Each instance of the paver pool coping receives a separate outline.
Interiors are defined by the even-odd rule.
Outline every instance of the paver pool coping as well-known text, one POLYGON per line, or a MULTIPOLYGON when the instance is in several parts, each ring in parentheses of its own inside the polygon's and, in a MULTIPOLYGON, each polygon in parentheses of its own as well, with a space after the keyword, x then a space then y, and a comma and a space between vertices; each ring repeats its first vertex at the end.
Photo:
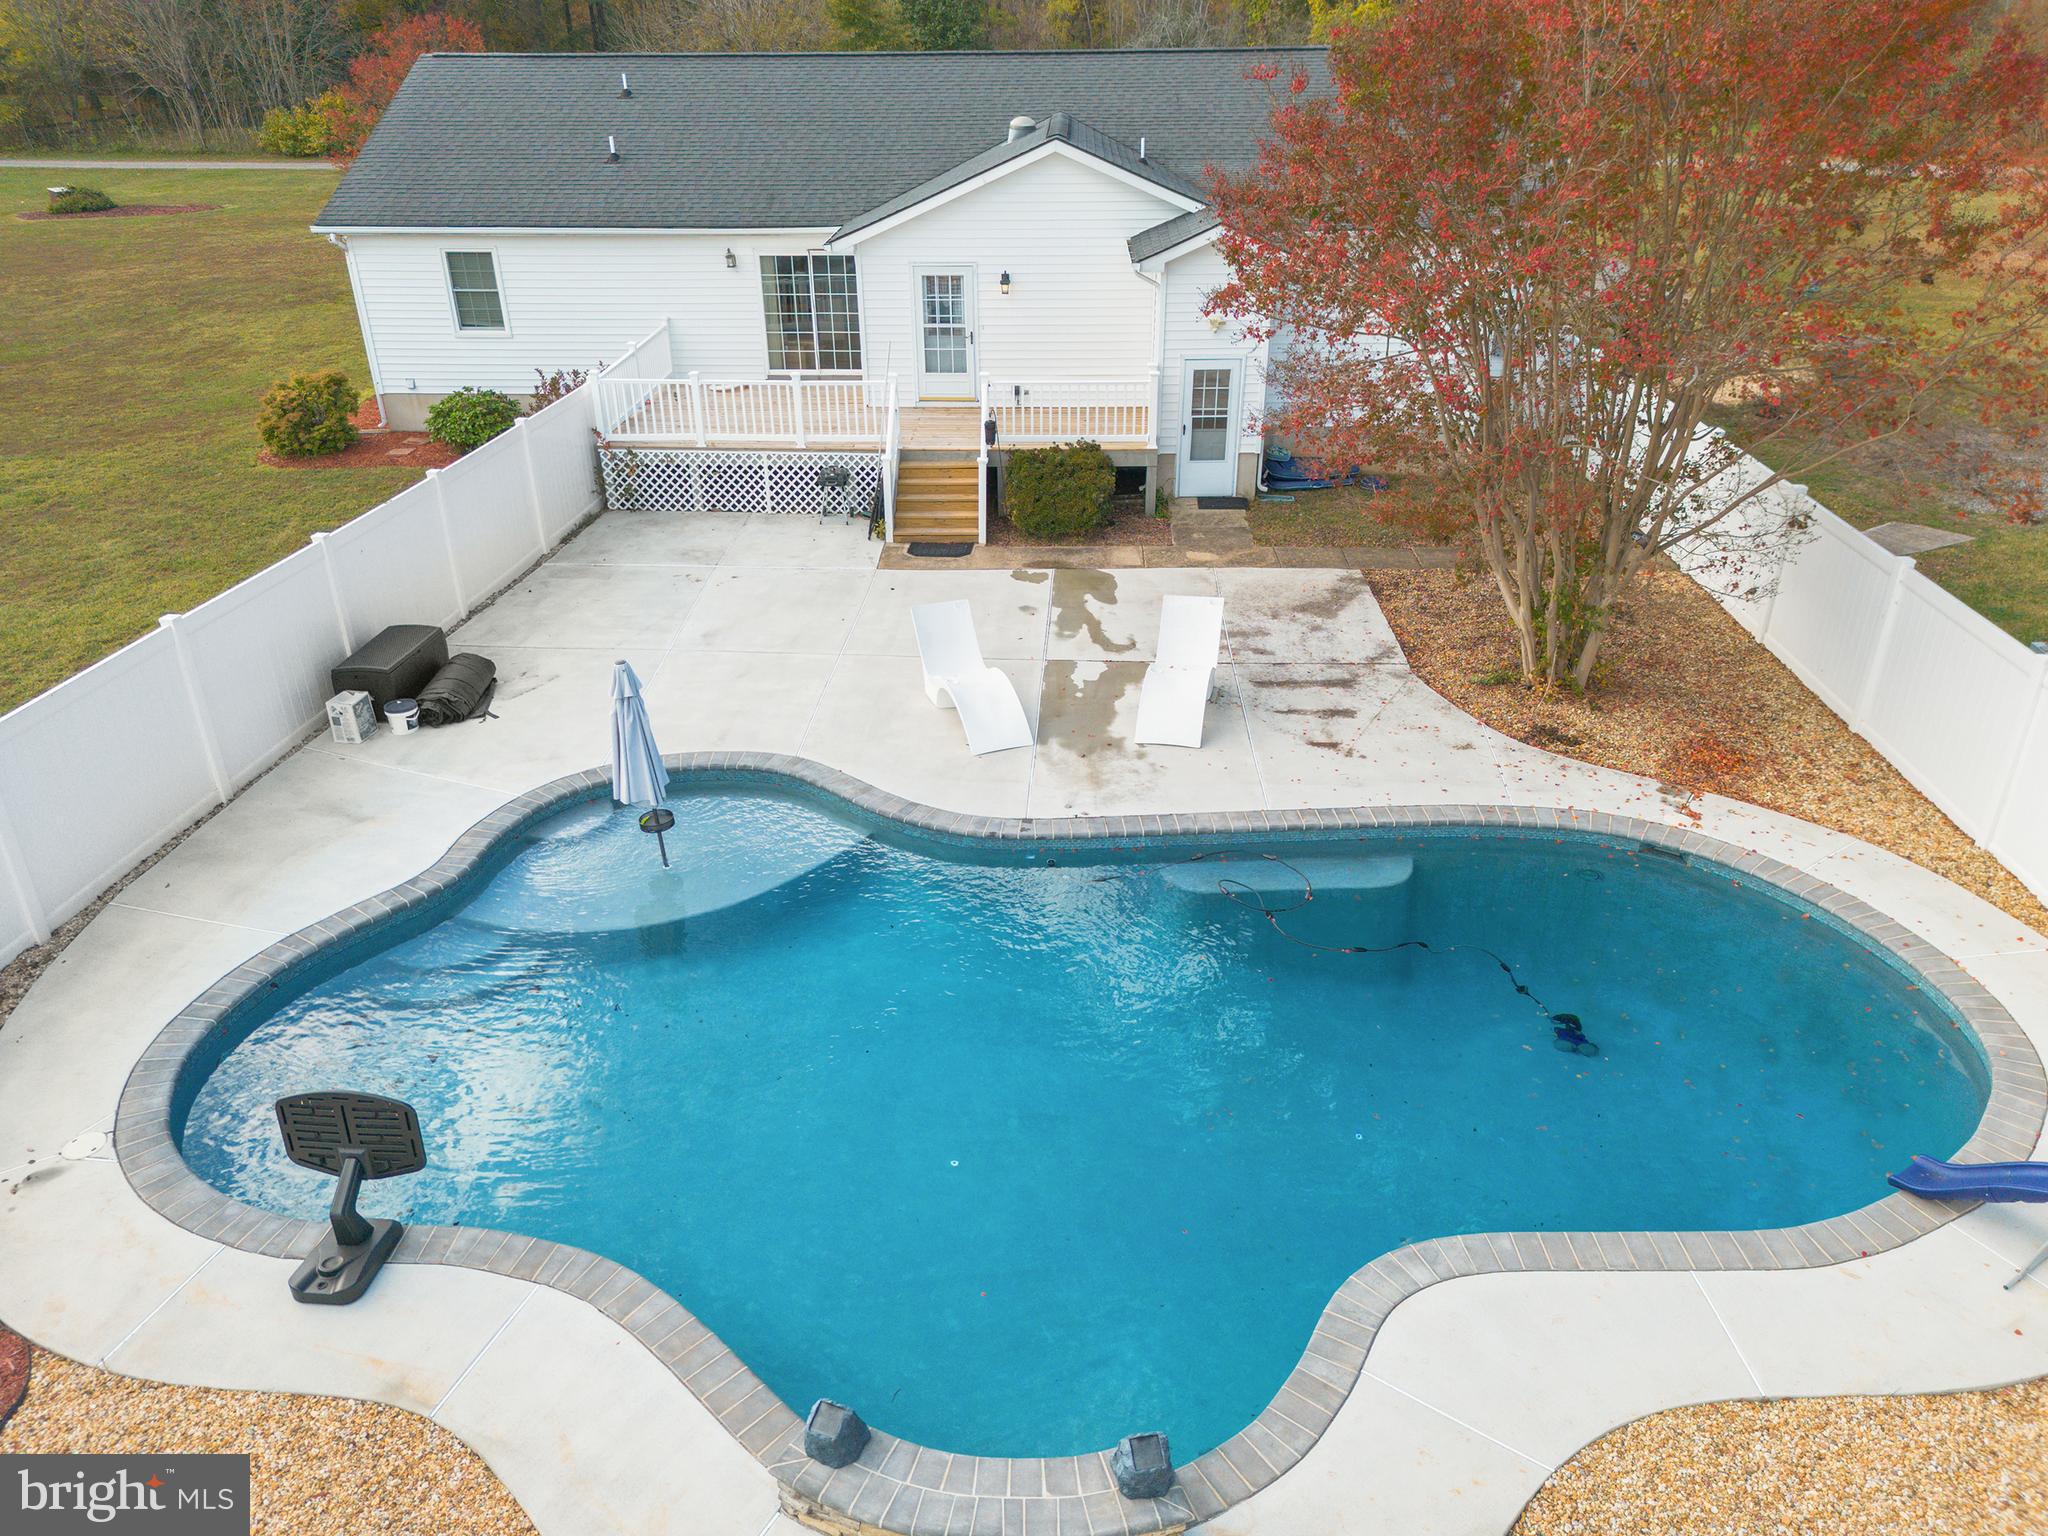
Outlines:
MULTIPOLYGON (((802 1422, 712 1331, 651 1282, 605 1257, 530 1236, 474 1227, 410 1226, 393 1261, 470 1267, 548 1286, 589 1302, 639 1340, 783 1486, 792 1503, 912 1536, 1141 1536, 1211 1518, 1271 1483, 1303 1457, 1332 1422, 1358 1378, 1378 1328, 1401 1301, 1442 1280, 1501 1271, 1773 1270, 1824 1267, 1891 1250, 1938 1228, 1971 1208, 1894 1193, 1858 1211, 1797 1227, 1744 1232, 1508 1233, 1436 1238, 1382 1254, 1346 1280, 1324 1309, 1303 1356, 1270 1405, 1238 1435, 1178 1468, 1176 1484, 1162 1499, 1129 1501, 1116 1492, 1107 1451, 1043 1460, 950 1455, 877 1432, 857 1462, 836 1471, 804 1457, 802 1422)), ((2048 1076, 2032 1043, 2003 1006, 1943 952, 1859 899, 1804 871, 1698 832, 1614 814, 1522 806, 1469 805, 1069 818, 999 818, 933 810, 806 759, 765 752, 670 754, 672 772, 823 791, 867 814, 946 840, 1109 845, 1174 836, 1236 837, 1453 827, 1592 834, 1695 856, 1790 893, 1876 945, 1942 993, 1981 1046, 1991 1084, 1985 1112, 1958 1161, 2020 1160, 2032 1153, 2048 1110, 2048 1076)), ((380 946, 393 918, 442 900, 485 869, 488 854, 534 820, 610 788, 607 769, 562 777, 516 797, 474 825, 422 874, 280 939, 230 972, 171 1020, 129 1071, 117 1109, 114 1147, 129 1186, 163 1217, 205 1239, 275 1258, 300 1257, 326 1226, 275 1214, 219 1193, 190 1170, 176 1144, 171 1117, 183 1071, 244 1003, 316 960, 380 946)))

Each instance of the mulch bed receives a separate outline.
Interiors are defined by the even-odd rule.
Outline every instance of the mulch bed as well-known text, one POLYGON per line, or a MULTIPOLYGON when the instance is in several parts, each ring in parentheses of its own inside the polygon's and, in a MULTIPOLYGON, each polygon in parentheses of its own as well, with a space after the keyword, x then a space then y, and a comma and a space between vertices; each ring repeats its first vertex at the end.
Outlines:
POLYGON ((0 1430, 4 1428, 25 1396, 28 1386, 30 1371, 31 1349, 27 1341, 0 1325, 0 1430))
MULTIPOLYGON (((1170 518, 1147 516, 1141 495, 1114 497, 1108 516, 1098 528, 1087 534, 1064 537, 1057 541, 1061 548, 1088 545, 1171 545, 1172 537, 1170 518)), ((1017 546, 1040 545, 1049 542, 1024 535, 1000 511, 990 510, 987 543, 992 546, 1017 546)))
POLYGON ((340 453, 289 459, 264 450, 257 454, 258 462, 270 467, 285 469, 370 468, 441 468, 453 463, 461 456, 460 450, 435 442, 422 433, 365 431, 355 444, 340 453))
POLYGON ((1367 577, 1416 674, 1455 704, 1504 734, 1560 754, 1657 779, 1679 800, 1704 791, 1741 799, 1849 834, 1931 869, 2038 930, 2048 931, 2048 909, 1991 855, 1979 847, 1690 580, 1673 570, 1649 571, 1615 617, 1592 690, 1586 695, 1530 689, 1516 675, 1514 641, 1496 591, 1485 580, 1462 580, 1448 571, 1374 571, 1367 577))
POLYGON ((15 217, 26 221, 67 221, 183 214, 217 210, 223 205, 202 203, 188 204, 140 205, 125 205, 99 211, 63 214, 40 211, 20 212, 15 217))

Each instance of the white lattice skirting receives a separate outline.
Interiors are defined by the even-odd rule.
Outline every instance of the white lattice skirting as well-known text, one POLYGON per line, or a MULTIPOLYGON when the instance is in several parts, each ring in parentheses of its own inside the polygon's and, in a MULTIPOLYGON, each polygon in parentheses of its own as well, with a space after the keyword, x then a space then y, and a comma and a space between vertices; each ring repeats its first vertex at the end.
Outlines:
POLYGON ((651 449, 614 446, 599 449, 606 508, 610 510, 683 511, 712 510, 865 516, 880 501, 883 456, 862 452, 651 449), (846 484, 832 484, 843 474, 846 484))

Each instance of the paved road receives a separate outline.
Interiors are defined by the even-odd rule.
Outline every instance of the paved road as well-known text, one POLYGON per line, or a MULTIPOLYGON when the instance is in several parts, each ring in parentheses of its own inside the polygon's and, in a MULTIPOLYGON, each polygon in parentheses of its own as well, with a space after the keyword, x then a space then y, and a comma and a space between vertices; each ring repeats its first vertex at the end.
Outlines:
POLYGON ((333 171, 338 169, 329 162, 317 160, 172 160, 22 158, 0 158, 0 168, 100 169, 193 170, 284 170, 333 171))

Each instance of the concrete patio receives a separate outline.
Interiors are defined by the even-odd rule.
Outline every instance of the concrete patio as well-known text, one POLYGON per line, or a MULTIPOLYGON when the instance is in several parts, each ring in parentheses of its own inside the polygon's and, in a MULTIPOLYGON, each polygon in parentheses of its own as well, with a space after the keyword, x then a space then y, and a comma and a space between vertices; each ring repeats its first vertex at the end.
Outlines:
MULTIPOLYGON (((605 515, 451 638, 499 663, 495 719, 348 748, 319 737, 281 763, 130 887, 65 951, 0 1033, 0 1317, 49 1348, 140 1377, 373 1397, 426 1412, 480 1449, 548 1536, 673 1530, 758 1536, 777 1520, 775 1482, 629 1334, 585 1302, 529 1282, 463 1268, 399 1266, 347 1311, 294 1307, 282 1283, 290 1265, 192 1235, 144 1205, 108 1155, 55 1156, 73 1136, 108 1128, 127 1070, 171 1017, 209 984, 278 937, 414 875, 514 794, 603 758, 612 660, 634 663, 664 749, 794 753, 943 810, 1031 817, 1482 803, 1611 812, 1691 827, 1807 871, 1870 903, 1965 966, 2048 1052, 2048 941, 1930 872, 1835 832, 1711 796, 1687 820, 1650 782, 1526 748, 1478 725, 1417 680, 1356 571, 1251 569, 881 570, 861 527, 791 517, 605 515), (956 718, 925 701, 909 623, 912 603, 967 598, 988 657, 1016 681, 1038 744, 979 760, 966 755, 956 718), (1226 604, 1225 663, 1200 752, 1130 745, 1139 682, 1165 593, 1221 594, 1226 604)), ((1987 1206, 1878 1256, 1804 1271, 1481 1275, 1436 1284, 1394 1309, 1332 1426, 1296 1469, 1206 1527, 1235 1536, 1502 1531, 1549 1470, 1598 1433, 1653 1409, 1717 1397, 1975 1387, 2048 1373, 2048 1283, 2001 1284, 2048 1232, 2048 1210, 1987 1206)))

